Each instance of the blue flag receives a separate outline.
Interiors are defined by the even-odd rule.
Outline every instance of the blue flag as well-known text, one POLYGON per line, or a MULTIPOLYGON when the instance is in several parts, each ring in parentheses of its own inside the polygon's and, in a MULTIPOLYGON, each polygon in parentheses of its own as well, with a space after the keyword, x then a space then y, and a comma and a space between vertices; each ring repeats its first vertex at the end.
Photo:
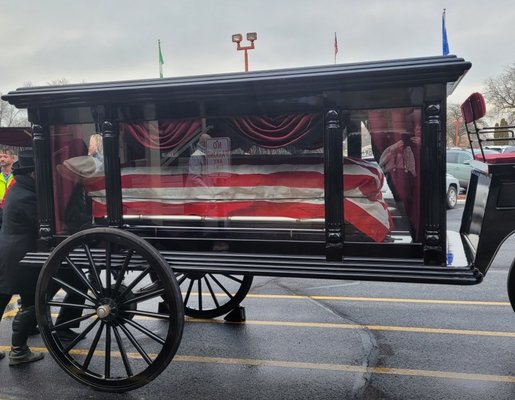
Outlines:
POLYGON ((444 8, 442 16, 442 54, 446 57, 449 53, 449 48, 447 36, 445 21, 446 10, 444 8))

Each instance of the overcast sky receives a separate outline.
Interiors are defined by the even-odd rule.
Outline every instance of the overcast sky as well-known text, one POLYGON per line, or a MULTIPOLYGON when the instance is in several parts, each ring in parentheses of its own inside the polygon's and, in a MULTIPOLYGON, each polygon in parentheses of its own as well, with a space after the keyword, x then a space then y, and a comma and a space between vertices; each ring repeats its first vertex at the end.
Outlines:
POLYGON ((441 16, 443 8, 447 8, 447 31, 450 53, 472 62, 473 67, 449 100, 460 104, 472 91, 481 91, 487 78, 498 76, 506 66, 515 62, 515 40, 512 33, 515 22, 515 1, 511 0, 276 0, 87 0, 0 0, 0 92, 5 93, 30 82, 34 85, 45 85, 56 79, 65 78, 71 83, 153 78, 159 77, 157 40, 161 40, 164 62, 165 77, 243 71, 243 52, 237 52, 230 38, 235 33, 257 32, 256 49, 249 52, 250 70, 262 70, 334 63, 334 32, 337 32, 339 48, 336 62, 341 63, 438 55, 442 53, 441 16))

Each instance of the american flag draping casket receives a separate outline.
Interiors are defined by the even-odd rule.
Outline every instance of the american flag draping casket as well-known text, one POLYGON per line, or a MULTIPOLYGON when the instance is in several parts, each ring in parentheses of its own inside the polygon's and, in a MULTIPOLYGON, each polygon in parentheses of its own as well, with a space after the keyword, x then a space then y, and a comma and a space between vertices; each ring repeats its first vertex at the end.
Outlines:
MULTIPOLYGON (((271 161, 269 156, 265 164, 249 155, 232 160, 231 165, 201 174, 190 175, 187 167, 134 167, 122 168, 123 215, 158 216, 196 216, 216 218, 247 217, 278 217, 296 219, 324 219, 324 167, 319 157, 302 157, 271 161)), ((383 241, 392 229, 393 225, 391 214, 380 192, 385 179, 381 170, 367 161, 353 158, 344 158, 344 219, 362 233, 377 242, 383 241)), ((106 216, 105 185, 103 176, 91 176, 82 179, 87 192, 93 201, 93 217, 102 217, 106 216)))

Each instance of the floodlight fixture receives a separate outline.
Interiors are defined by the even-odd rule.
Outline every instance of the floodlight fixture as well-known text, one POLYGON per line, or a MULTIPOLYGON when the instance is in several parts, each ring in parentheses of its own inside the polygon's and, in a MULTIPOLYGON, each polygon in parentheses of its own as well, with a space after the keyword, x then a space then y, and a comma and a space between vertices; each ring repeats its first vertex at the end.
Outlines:
POLYGON ((248 72, 248 55, 247 51, 255 48, 254 43, 255 40, 257 40, 257 33, 255 32, 251 32, 246 34, 246 39, 251 42, 249 46, 241 46, 241 43, 244 37, 240 34, 233 34, 232 37, 232 42, 237 44, 237 50, 243 50, 244 52, 245 72, 248 72))

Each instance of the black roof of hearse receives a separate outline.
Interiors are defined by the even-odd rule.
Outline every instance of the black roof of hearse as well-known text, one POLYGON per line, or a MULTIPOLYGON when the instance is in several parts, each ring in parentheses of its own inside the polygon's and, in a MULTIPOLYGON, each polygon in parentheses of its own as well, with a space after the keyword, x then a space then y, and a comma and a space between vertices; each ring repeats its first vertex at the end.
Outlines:
POLYGON ((84 106, 94 104, 127 103, 175 99, 186 100, 248 95, 265 96, 297 94, 334 90, 363 90, 387 87, 441 83, 447 83, 449 94, 470 67, 471 63, 455 56, 435 56, 427 57, 305 67, 259 71, 166 78, 77 84, 20 88, 1 97, 18 108, 31 108, 69 106, 84 106))

